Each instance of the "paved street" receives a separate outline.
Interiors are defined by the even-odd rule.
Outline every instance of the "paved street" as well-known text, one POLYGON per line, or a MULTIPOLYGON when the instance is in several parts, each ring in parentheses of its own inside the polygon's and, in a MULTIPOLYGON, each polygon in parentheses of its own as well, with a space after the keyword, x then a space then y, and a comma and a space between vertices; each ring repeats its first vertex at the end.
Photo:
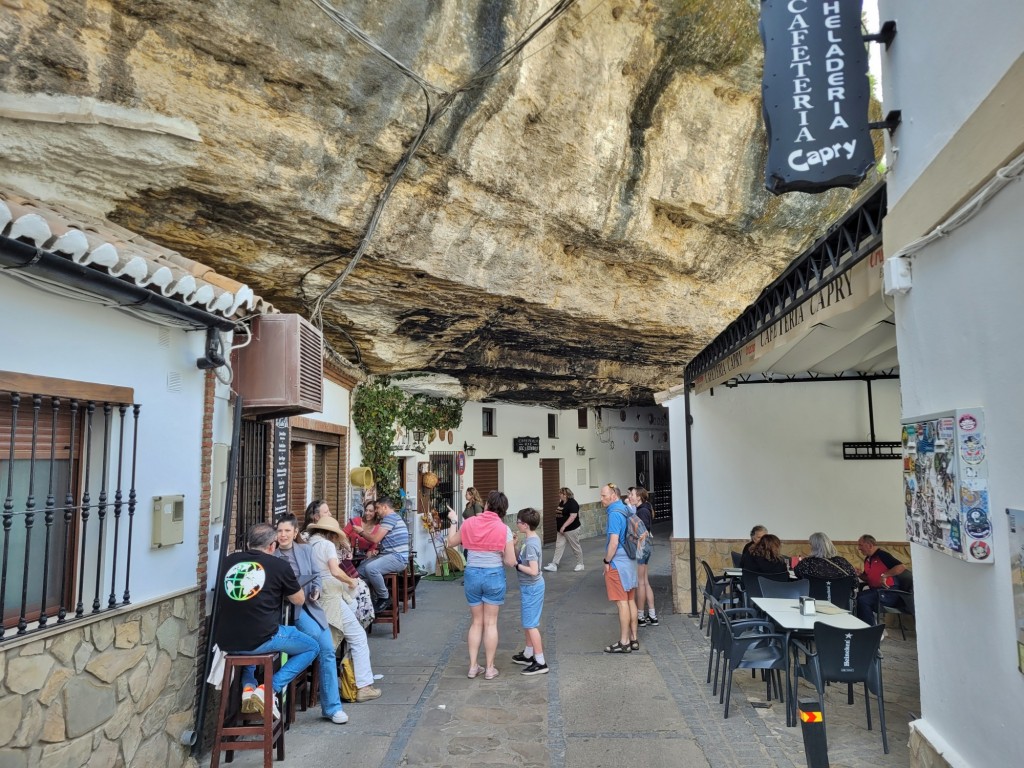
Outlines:
MULTIPOLYGON (((490 765, 563 768, 620 768, 627 765, 750 768, 805 766, 800 728, 785 728, 784 707, 776 702, 769 708, 756 708, 749 703, 764 700, 764 685, 744 672, 736 672, 730 719, 722 719, 722 708, 705 683, 708 643, 694 618, 664 612, 659 626, 640 629, 641 650, 628 655, 608 656, 601 649, 618 637, 614 612, 604 595, 598 539, 584 541, 587 571, 577 574, 570 568, 546 574, 547 594, 543 622, 545 649, 551 673, 527 678, 509 657, 522 647, 516 578, 509 576, 509 597, 501 613, 497 680, 466 679, 468 614, 459 582, 420 582, 417 609, 403 616, 400 638, 393 640, 386 625, 371 634, 371 654, 384 696, 371 703, 345 705, 352 721, 343 727, 321 720, 318 709, 301 714, 287 736, 287 764, 304 767, 479 766, 490 765)), ((883 646, 890 754, 884 756, 873 707, 874 731, 866 731, 862 690, 850 707, 843 687, 833 685, 825 697, 831 766, 908 766, 907 723, 918 715, 918 690, 915 636, 904 642, 892 628, 883 646)), ((667 533, 659 530, 652 564, 659 608, 670 611, 667 533)), ((260 765, 257 754, 236 753, 235 766, 260 765)))

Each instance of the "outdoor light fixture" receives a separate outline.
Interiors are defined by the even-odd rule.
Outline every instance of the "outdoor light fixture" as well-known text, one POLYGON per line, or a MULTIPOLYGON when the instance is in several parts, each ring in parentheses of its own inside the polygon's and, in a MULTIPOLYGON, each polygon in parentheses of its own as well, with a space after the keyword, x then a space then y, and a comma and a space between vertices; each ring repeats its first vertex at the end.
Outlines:
POLYGON ((577 444, 576 449, 577 454, 581 456, 585 455, 586 451, 585 447, 581 446, 582 445, 577 444))
POLYGON ((725 382, 724 385, 727 388, 734 388, 738 386, 738 379, 734 378, 731 378, 725 382))
POLYGON ((471 445, 464 441, 464 451, 467 456, 474 456, 476 452, 475 446, 471 445))

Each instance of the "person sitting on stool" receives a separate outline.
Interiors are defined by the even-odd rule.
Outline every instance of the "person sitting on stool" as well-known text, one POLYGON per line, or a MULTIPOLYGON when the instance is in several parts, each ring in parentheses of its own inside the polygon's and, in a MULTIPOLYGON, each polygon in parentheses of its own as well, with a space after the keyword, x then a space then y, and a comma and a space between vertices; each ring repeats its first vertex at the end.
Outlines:
POLYGON ((366 519, 363 524, 354 528, 357 534, 376 544, 378 555, 365 559, 358 567, 359 574, 368 583, 376 598, 374 608, 376 612, 389 611, 392 606, 392 601, 384 578, 384 574, 402 572, 408 565, 410 535, 406 523, 395 511, 393 501, 388 497, 377 498, 374 513, 379 525, 371 530, 366 526, 372 523, 366 519))
MULTIPOLYGON (((225 561, 223 582, 218 586, 223 592, 218 603, 217 625, 214 640, 221 650, 231 654, 256 655, 278 652, 287 654, 287 660, 273 678, 275 697, 312 663, 320 650, 317 642, 297 628, 280 624, 284 600, 300 608, 305 602, 305 595, 288 563, 273 556, 277 545, 275 528, 265 522, 250 526, 246 540, 246 550, 229 555, 225 561)), ((257 711, 262 711, 265 703, 265 688, 261 685, 251 693, 257 711)), ((274 715, 278 715, 276 701, 272 700, 274 715)))

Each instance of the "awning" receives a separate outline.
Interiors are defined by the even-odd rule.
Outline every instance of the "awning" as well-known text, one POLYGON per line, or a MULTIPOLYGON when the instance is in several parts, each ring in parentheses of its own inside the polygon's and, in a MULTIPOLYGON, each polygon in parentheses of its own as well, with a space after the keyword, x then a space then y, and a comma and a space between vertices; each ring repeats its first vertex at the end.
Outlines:
POLYGON ((886 212, 884 183, 878 185, 768 287, 731 325, 689 363, 684 382, 693 384, 693 391, 698 394, 730 379, 759 374, 784 377, 805 374, 852 375, 891 374, 898 365, 893 310, 882 291, 881 221, 886 212))

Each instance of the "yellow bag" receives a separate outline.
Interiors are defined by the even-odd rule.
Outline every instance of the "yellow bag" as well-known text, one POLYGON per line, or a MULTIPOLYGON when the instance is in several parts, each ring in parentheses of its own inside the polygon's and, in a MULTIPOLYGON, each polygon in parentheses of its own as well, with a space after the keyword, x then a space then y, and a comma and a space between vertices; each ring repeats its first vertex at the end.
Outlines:
POLYGON ((346 656, 341 663, 341 672, 339 682, 340 691, 342 700, 346 702, 356 702, 358 689, 357 689, 353 665, 351 659, 346 656))

